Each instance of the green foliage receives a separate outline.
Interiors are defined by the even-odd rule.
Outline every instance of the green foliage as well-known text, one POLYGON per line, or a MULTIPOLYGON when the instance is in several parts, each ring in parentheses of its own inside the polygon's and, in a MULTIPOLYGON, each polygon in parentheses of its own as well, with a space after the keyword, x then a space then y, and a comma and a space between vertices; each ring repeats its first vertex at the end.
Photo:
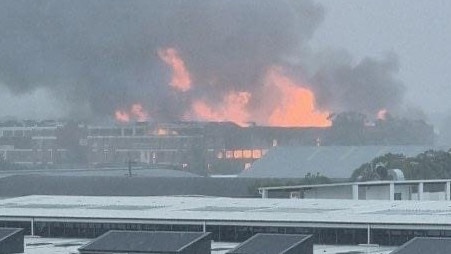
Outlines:
POLYGON ((404 175, 407 180, 424 179, 446 179, 451 178, 451 155, 450 151, 442 151, 428 150, 414 157, 407 157, 402 154, 393 154, 389 153, 374 159, 370 162, 362 165, 354 171, 351 177, 351 181, 356 181, 359 176, 363 177, 363 181, 372 179, 371 170, 371 165, 375 165, 378 163, 384 163, 387 169, 400 169, 403 171, 404 175))

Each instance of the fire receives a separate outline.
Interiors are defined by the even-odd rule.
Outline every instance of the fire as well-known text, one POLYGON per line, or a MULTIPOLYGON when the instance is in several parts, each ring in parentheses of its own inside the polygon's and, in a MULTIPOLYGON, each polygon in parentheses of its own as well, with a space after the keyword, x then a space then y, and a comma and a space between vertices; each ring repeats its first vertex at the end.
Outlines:
POLYGON ((192 110, 194 114, 195 118, 200 120, 217 121, 231 121, 243 126, 247 125, 246 123, 249 121, 250 115, 246 108, 251 98, 251 94, 248 92, 231 92, 224 97, 222 102, 219 106, 213 107, 208 104, 204 101, 200 100, 195 101, 192 106, 192 110))
POLYGON ((124 111, 120 110, 116 110, 115 113, 115 117, 117 121, 122 123, 126 123, 130 121, 130 117, 128 113, 124 111))
POLYGON ((159 57, 168 65, 172 68, 172 79, 170 85, 177 90, 182 92, 186 92, 191 89, 191 76, 186 67, 184 61, 180 58, 179 54, 174 48, 168 48, 163 50, 159 50, 158 53, 159 57))
POLYGON ((387 109, 382 109, 378 111, 377 115, 377 119, 380 120, 385 120, 387 119, 387 115, 388 113, 387 109))
POLYGON ((142 105, 138 104, 133 104, 131 108, 131 113, 135 118, 138 122, 144 122, 148 120, 148 113, 144 110, 142 105))
POLYGON ((130 110, 126 111, 127 110, 116 110, 115 113, 115 117, 117 121, 123 123, 127 123, 131 121, 131 120, 135 120, 139 122, 144 122, 148 120, 149 116, 149 115, 146 110, 145 110, 141 104, 136 103, 131 106, 130 110))
POLYGON ((306 88, 300 86, 288 77, 283 75, 280 68, 271 68, 268 73, 266 79, 266 85, 279 91, 281 95, 281 101, 273 110, 268 119, 268 124, 275 126, 290 126, 313 127, 311 126, 320 127, 326 127, 332 125, 328 117, 330 113, 328 112, 322 112, 316 109, 315 108, 315 98, 313 92, 306 88))
POLYGON ((283 75, 280 68, 271 68, 266 75, 265 86, 270 92, 268 99, 278 100, 269 111, 269 115, 262 114, 262 109, 257 109, 250 112, 248 106, 252 97, 251 92, 230 92, 225 96, 221 102, 214 106, 202 100, 196 100, 192 105, 193 116, 198 120, 219 121, 232 121, 242 126, 246 126, 248 122, 252 121, 253 114, 260 115, 264 115, 263 119, 260 119, 262 124, 276 126, 293 127, 291 126, 308 127, 314 126, 319 127, 331 126, 331 122, 328 118, 330 112, 321 112, 315 108, 315 98, 313 92, 306 88, 298 85, 288 77, 283 75), (275 94, 279 94, 281 98, 275 98, 275 94))
MULTIPOLYGON (((330 112, 320 111, 315 108, 315 97, 312 91, 307 88, 296 83, 295 81, 284 75, 280 67, 271 67, 265 75, 264 87, 262 89, 269 92, 262 97, 257 94, 253 94, 249 91, 230 91, 223 96, 222 100, 213 103, 210 101, 193 97, 190 107, 186 110, 185 119, 191 119, 207 121, 231 121, 243 126, 246 126, 248 122, 256 120, 265 125, 292 127, 290 126, 309 127, 313 126, 320 127, 330 126, 331 122, 328 118, 330 112), (260 107, 250 107, 251 98, 252 99, 266 103, 260 107)), ((158 50, 159 57, 172 69, 172 75, 170 85, 178 92, 188 92, 192 87, 191 75, 187 69, 185 63, 176 49, 172 48, 158 50)), ((142 113, 141 108, 132 109, 132 114, 140 120, 147 119, 147 115, 142 113)), ((116 114, 116 118, 128 121, 125 112, 120 112, 116 114)))

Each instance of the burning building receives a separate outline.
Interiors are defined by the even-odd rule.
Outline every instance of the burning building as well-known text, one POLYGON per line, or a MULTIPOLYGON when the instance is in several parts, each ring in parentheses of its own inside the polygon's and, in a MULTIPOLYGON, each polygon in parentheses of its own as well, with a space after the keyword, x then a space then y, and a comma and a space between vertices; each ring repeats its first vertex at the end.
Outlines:
POLYGON ((141 167, 166 168, 184 170, 201 174, 236 173, 249 167, 256 160, 260 159, 270 149, 277 146, 321 146, 340 145, 344 146, 373 145, 432 145, 434 136, 432 127, 421 121, 410 121, 402 119, 379 120, 371 125, 360 121, 357 113, 348 113, 334 118, 332 127, 301 127, 241 126, 232 122, 174 122, 170 123, 142 122, 124 123, 100 126, 79 124, 68 122, 17 122, 3 123, 0 127, 0 152, 4 159, 11 162, 38 167, 125 167, 129 163, 141 167))
POLYGON ((60 165, 67 161, 66 158, 70 156, 70 150, 60 145, 61 140, 65 138, 60 134, 64 124, 56 121, 9 121, 0 123, 0 154, 5 160, 19 164, 30 165, 39 165, 43 166, 56 165, 60 165))
POLYGON ((325 15, 324 7, 311 0, 296 1, 282 0, 204 1, 116 1, 104 0, 86 2, 62 1, 29 2, 25 1, 2 1, 0 11, 0 37, 8 38, 0 42, 0 84, 17 97, 42 87, 59 100, 67 118, 93 123, 110 121, 114 115, 118 125, 96 126, 79 125, 40 127, 0 127, 0 143, 5 159, 31 164, 77 164, 93 166, 115 165, 132 161, 144 164, 213 172, 243 169, 274 146, 307 145, 429 144, 433 142, 433 128, 421 121, 401 121, 390 119, 369 124, 363 118, 346 115, 330 117, 335 112, 358 111, 366 115, 383 117, 388 112, 403 116, 405 88, 397 76, 399 65, 396 55, 392 54, 379 58, 363 58, 356 62, 350 54, 341 50, 313 50, 309 42, 325 15))
POLYGON ((99 167, 124 165, 129 161, 142 166, 177 169, 203 173, 199 171, 203 169, 202 161, 204 150, 204 145, 203 135, 199 127, 188 124, 160 124, 138 123, 134 124, 107 126, 100 127, 94 126, 88 126, 87 133, 86 142, 88 153, 88 162, 91 167, 99 167))

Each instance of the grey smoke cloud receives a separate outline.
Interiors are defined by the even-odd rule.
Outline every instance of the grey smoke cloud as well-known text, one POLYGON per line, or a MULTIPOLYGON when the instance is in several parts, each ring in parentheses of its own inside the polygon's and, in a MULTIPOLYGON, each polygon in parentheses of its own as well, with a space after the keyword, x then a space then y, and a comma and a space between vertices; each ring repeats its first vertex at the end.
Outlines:
POLYGON ((161 119, 179 119, 193 99, 203 99, 212 102, 218 101, 229 91, 248 91, 253 94, 250 105, 251 112, 263 107, 278 99, 262 92, 263 78, 268 68, 274 65, 284 66, 309 85, 315 92, 319 107, 334 111, 359 110, 371 114, 382 108, 397 109, 403 102, 404 87, 396 77, 398 63, 394 55, 381 60, 368 58, 357 64, 348 61, 317 57, 306 57, 316 54, 308 51, 308 42, 324 17, 324 8, 310 0, 297 1, 283 0, 221 0, 215 1, 193 0, 189 1, 175 0, 134 0, 130 1, 108 0, 84 1, 60 0, 2 0, 0 6, 0 83, 4 84, 14 93, 18 95, 43 87, 51 91, 67 108, 67 114, 77 117, 110 117, 116 108, 126 108, 135 102, 141 102, 149 111, 152 116, 161 119), (172 46, 179 51, 193 77, 193 89, 182 95, 176 93, 168 86, 171 71, 158 57, 157 50, 172 46), (314 72, 304 71, 314 66, 314 72))

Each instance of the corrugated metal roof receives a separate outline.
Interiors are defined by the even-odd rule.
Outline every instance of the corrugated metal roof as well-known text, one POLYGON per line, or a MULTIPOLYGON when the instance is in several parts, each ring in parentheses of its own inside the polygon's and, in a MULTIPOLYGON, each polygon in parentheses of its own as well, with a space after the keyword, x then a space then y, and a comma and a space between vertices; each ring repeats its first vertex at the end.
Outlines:
POLYGON ((332 178, 349 178, 354 170, 363 164, 369 162, 376 157, 389 153, 401 153, 408 156, 415 156, 420 153, 433 148, 420 146, 329 146, 315 147, 303 146, 301 147, 277 147, 272 149, 262 158, 253 163, 252 167, 240 174, 240 177, 265 178, 304 178, 307 173, 315 174, 319 173, 324 176, 332 178))
POLYGON ((14 234, 23 230, 24 229, 16 228, 0 228, 0 241, 1 241, 10 236, 14 234))
POLYGON ((254 186, 255 180, 242 178, 220 178, 198 177, 147 177, 138 175, 134 177, 87 176, 31 175, 18 175, 2 178, 0 178, 0 196, 9 197, 31 195, 58 195, 115 196, 141 196, 176 195, 200 195, 215 196, 248 197, 258 195, 256 190, 248 186, 254 186))
POLYGON ((235 248, 227 253, 234 254, 276 254, 285 253, 289 249, 302 243, 307 239, 311 237, 311 235, 300 235, 278 234, 257 234, 252 237, 235 248))
POLYGON ((447 254, 451 253, 451 238, 434 238, 418 237, 411 240, 392 252, 390 253, 393 254, 447 254))
POLYGON ((181 251, 187 246, 192 243, 208 236, 211 233, 185 232, 160 232, 138 231, 109 231, 86 245, 79 248, 80 251, 85 252, 108 252, 115 253, 119 252, 124 253, 132 252, 157 253, 173 253, 181 251))
POLYGON ((375 228, 397 228, 401 229, 414 228, 451 230, 451 201, 411 201, 361 200, 265 199, 196 197, 104 197, 70 196, 28 196, 24 197, 0 200, 0 219, 30 219, 43 220, 62 219, 66 221, 107 221, 116 222, 121 221, 151 223, 159 223, 174 224, 181 223, 202 225, 220 223, 230 225, 303 226, 308 227, 343 227, 362 228, 366 229, 368 224, 375 228), (112 206, 116 209, 103 209, 112 206), (67 207, 61 210, 61 206, 67 207))

